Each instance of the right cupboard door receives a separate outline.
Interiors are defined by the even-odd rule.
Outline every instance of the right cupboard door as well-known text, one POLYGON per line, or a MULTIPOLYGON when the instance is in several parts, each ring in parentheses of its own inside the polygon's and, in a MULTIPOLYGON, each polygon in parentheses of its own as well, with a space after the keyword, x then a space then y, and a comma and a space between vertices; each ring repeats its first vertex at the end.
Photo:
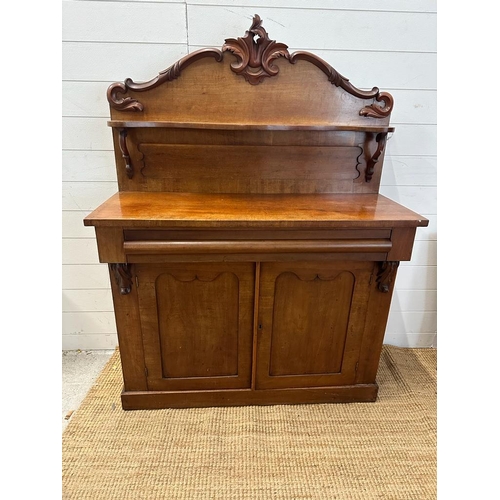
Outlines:
POLYGON ((359 261, 331 261, 327 262, 274 262, 261 264, 258 321, 257 330, 256 389, 315 387, 354 384, 360 347, 366 319, 366 314, 374 263, 359 261))

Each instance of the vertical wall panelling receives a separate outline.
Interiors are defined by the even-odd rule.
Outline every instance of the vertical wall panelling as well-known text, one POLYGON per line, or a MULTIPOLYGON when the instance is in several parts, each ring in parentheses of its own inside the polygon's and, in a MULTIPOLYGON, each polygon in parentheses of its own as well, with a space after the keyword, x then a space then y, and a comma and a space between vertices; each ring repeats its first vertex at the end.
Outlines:
POLYGON ((105 93, 110 83, 130 77, 137 81, 147 80, 179 58, 187 54, 186 6, 184 2, 100 1, 63 1, 63 40, 62 53, 63 63, 62 106, 63 110, 62 163, 63 182, 62 193, 63 269, 62 273, 63 301, 63 330, 62 349, 104 349, 116 347, 117 341, 107 266, 98 263, 95 238, 93 228, 84 228, 82 219, 94 208, 117 190, 111 131, 106 125, 109 111, 105 93))
POLYGON ((391 122, 397 129, 388 143, 382 180, 381 193, 427 217, 430 227, 418 229, 412 261, 400 266, 385 341, 400 346, 430 346, 436 343, 436 250, 437 228, 436 195, 436 0, 382 0, 375 3, 368 0, 309 0, 255 0, 248 2, 238 0, 74 1, 63 1, 62 85, 63 131, 62 171, 63 293, 63 349, 95 349, 112 348, 117 344, 107 266, 98 262, 93 228, 84 228, 82 218, 117 190, 110 129, 106 125, 108 106, 105 95, 109 84, 129 77, 136 81, 149 80, 185 54, 206 46, 220 47, 227 37, 242 36, 255 12, 261 15, 271 38, 288 44, 291 50, 310 50, 323 58, 360 88, 376 86, 391 93, 396 100, 391 122))

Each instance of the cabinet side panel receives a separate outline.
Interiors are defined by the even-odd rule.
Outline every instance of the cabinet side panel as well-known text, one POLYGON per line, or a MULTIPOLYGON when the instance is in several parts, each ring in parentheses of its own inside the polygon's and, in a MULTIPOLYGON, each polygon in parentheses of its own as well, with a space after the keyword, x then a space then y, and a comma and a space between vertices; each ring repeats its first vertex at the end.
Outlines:
POLYGON ((114 272, 109 268, 117 330, 121 362, 124 381, 124 386, 126 391, 142 391, 147 390, 147 383, 140 317, 136 287, 132 285, 130 294, 122 295, 120 292, 120 288, 115 279, 114 272))
POLYGON ((393 280, 386 293, 381 292, 376 281, 372 281, 369 298, 367 304, 367 318, 369 318, 365 325, 362 343, 359 355, 359 363, 356 378, 356 383, 361 384, 370 384, 375 382, 381 354, 382 348, 394 287, 394 282, 396 278, 396 271, 394 271, 393 280))

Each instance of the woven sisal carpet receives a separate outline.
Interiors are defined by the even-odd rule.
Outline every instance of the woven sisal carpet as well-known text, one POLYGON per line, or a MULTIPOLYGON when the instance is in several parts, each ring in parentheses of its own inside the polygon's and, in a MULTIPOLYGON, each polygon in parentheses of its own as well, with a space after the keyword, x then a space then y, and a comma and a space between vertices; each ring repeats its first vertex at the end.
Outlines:
POLYGON ((436 349, 406 349, 384 346, 378 377, 380 387, 378 402, 371 403, 158 410, 123 412, 120 401, 121 371, 118 351, 114 354, 63 434, 63 500, 121 500, 129 499, 196 500, 229 499, 343 500, 366 499, 423 500, 436 499, 436 349))

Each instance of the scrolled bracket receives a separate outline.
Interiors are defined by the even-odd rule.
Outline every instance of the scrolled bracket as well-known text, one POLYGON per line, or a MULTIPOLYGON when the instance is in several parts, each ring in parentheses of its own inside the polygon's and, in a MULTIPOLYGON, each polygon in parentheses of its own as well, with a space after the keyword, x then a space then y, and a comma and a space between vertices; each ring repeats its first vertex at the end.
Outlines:
POLYGON ((384 261, 379 263, 379 268, 376 279, 378 290, 384 293, 388 293, 392 284, 393 284, 396 274, 397 269, 399 265, 399 261, 384 261))
POLYGON ((131 162, 130 155, 128 149, 126 140, 127 136, 127 128, 122 128, 119 132, 119 145, 122 156, 125 162, 125 168, 128 178, 132 179, 134 174, 134 170, 131 162))
POLYGON ((387 139, 387 134, 386 132, 380 133, 376 135, 377 148, 375 152, 372 156, 367 163, 366 171, 365 174, 365 178, 366 182, 370 182, 372 178, 374 173, 375 167, 379 159, 385 148, 386 143, 387 139))
POLYGON ((132 284, 132 278, 130 266, 126 263, 114 263, 110 265, 110 269, 113 271, 116 282, 120 289, 120 294, 125 295, 129 294, 131 292, 132 284))

